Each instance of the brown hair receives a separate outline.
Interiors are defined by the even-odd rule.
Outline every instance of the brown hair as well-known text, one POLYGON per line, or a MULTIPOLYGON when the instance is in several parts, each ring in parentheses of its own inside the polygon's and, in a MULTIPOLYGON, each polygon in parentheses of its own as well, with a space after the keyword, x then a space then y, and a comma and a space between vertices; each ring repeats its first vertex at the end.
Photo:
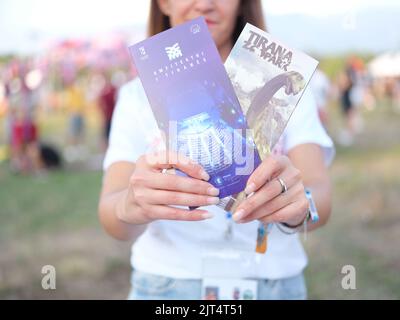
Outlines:
MULTIPOLYGON (((240 34, 246 23, 250 23, 261 29, 266 30, 265 20, 264 20, 262 7, 261 0, 241 0, 240 4, 239 13, 237 18, 236 23, 232 36, 232 43, 234 44, 238 38, 240 34)), ((148 35, 151 36, 171 28, 168 16, 162 13, 156 0, 151 0, 150 12, 148 22, 148 35)))

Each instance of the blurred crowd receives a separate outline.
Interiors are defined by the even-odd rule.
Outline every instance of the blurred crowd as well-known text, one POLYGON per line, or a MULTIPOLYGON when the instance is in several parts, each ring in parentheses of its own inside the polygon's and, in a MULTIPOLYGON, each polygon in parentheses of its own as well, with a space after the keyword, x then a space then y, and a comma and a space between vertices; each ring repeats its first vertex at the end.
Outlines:
POLYGON ((88 120, 95 115, 101 119, 101 128, 98 133, 101 142, 99 146, 100 152, 106 150, 111 120, 119 87, 132 78, 133 72, 124 39, 118 38, 105 41, 65 41, 54 44, 49 48, 48 53, 32 57, 9 57, 0 63, 0 121, 3 125, 0 141, 0 161, 8 159, 12 170, 21 173, 41 172, 48 169, 59 168, 66 162, 81 161, 88 154, 86 136, 88 120), (59 113, 68 119, 60 123, 65 128, 56 128, 60 135, 65 134, 62 143, 48 143, 53 139, 43 138, 40 119, 59 113))
POLYGON ((395 111, 400 112, 400 71, 393 70, 390 74, 382 72, 382 68, 370 68, 374 62, 373 58, 367 65, 362 58, 355 56, 350 56, 345 62, 343 68, 336 73, 330 80, 322 70, 317 69, 313 76, 310 83, 310 87, 316 99, 319 115, 322 123, 327 127, 329 120, 328 106, 334 101, 339 108, 343 118, 343 123, 335 139, 337 143, 343 146, 350 146, 354 143, 355 137, 363 131, 362 110, 370 111, 378 107, 380 102, 384 100, 388 101, 395 111))
MULTIPOLYGON (((88 121, 95 113, 101 120, 101 127, 98 131, 99 143, 98 150, 101 154, 107 147, 112 116, 118 91, 121 86, 135 76, 128 53, 125 39, 117 36, 95 41, 62 41, 51 45, 45 53, 31 57, 8 57, 0 60, 0 121, 4 135, 0 136, 0 162, 8 159, 12 170, 22 173, 39 172, 49 169, 61 167, 65 162, 71 163, 85 159, 88 153, 86 137, 88 121), (56 128, 58 133, 66 132, 62 143, 54 144, 43 138, 40 119, 56 113, 64 115, 67 120, 62 123, 63 128, 56 128)), ((329 123, 328 107, 335 101, 337 106, 341 107, 343 122, 340 132, 336 137, 336 141, 345 146, 351 146, 357 134, 362 131, 362 109, 371 110, 377 106, 376 99, 388 99, 396 110, 400 112, 400 73, 392 69, 382 72, 382 59, 377 63, 372 60, 367 63, 359 57, 351 56, 345 63, 344 67, 333 76, 328 77, 322 70, 318 69, 311 80, 310 86, 315 96, 321 121, 327 128, 329 123)))

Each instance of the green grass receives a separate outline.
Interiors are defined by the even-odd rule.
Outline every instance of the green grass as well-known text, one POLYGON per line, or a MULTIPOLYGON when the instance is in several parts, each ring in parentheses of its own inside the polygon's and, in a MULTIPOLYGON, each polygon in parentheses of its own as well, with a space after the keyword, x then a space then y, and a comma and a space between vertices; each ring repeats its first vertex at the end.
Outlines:
POLYGON ((0 196, 1 209, 0 214, 0 239, 15 236, 31 235, 43 232, 61 230, 67 228, 73 228, 93 225, 97 218, 97 209, 96 204, 101 183, 101 172, 81 172, 63 171, 51 173, 43 176, 23 176, 11 174, 3 165, 0 169, 0 178, 2 189, 0 196))
MULTIPOLYGON (((102 172, 65 170, 41 176, 24 176, 11 174, 4 163, 0 168, 0 257, 0 298, 125 298, 129 288, 129 245, 115 242, 103 232, 97 217, 97 204, 102 172), (58 286, 55 292, 45 292, 40 288, 41 266, 51 264, 57 267, 58 286)), ((400 299, 400 251, 398 247, 400 236, 400 171, 398 167, 400 160, 400 115, 384 104, 373 111, 363 113, 365 124, 364 131, 358 136, 354 146, 349 148, 337 147, 337 156, 331 170, 333 186, 333 211, 331 219, 325 227, 310 234, 305 246, 310 262, 306 274, 310 298, 321 299, 400 299), (357 268, 356 290, 345 290, 341 289, 342 267, 349 264, 357 268)), ((335 137, 341 124, 338 108, 332 104, 329 130, 335 137)), ((50 136, 62 119, 56 118, 44 126, 45 132, 50 136)))
MULTIPOLYGON (((331 173, 334 188, 333 199, 333 210, 331 219, 325 227, 311 234, 305 246, 310 258, 310 264, 306 271, 310 298, 323 299, 400 299, 400 252, 397 247, 400 236, 400 201, 399 197, 400 185, 400 171, 398 167, 400 160, 400 115, 392 110, 389 105, 381 104, 378 109, 371 112, 364 112, 365 128, 352 147, 337 147, 337 155, 331 173), (341 286, 342 275, 341 270, 344 265, 353 265, 356 269, 357 290, 343 290, 341 286)), ((332 132, 336 133, 340 123, 338 109, 331 110, 332 132)))

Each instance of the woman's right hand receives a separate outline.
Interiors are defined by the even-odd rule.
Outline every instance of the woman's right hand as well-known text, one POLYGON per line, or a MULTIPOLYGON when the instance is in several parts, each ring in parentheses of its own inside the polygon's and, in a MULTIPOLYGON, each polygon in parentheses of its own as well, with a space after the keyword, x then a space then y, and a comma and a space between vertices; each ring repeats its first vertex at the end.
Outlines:
POLYGON ((196 221, 208 219, 212 217, 210 213, 202 209, 192 210, 171 207, 172 205, 187 206, 193 206, 197 207, 215 204, 219 202, 218 194, 219 190, 207 182, 209 177, 203 167, 186 157, 173 152, 165 152, 153 154, 142 155, 136 163, 135 169, 130 179, 128 189, 117 205, 116 215, 120 220, 130 224, 145 224, 155 220, 173 220, 196 221), (163 169, 170 169, 175 168, 187 174, 189 177, 163 173, 163 169))

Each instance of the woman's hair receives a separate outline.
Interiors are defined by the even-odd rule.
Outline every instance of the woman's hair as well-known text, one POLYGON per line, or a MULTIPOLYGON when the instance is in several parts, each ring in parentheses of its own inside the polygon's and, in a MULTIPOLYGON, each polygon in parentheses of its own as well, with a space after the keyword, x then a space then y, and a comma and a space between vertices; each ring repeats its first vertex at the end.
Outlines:
MULTIPOLYGON (((241 0, 240 3, 239 13, 237 18, 235 27, 232 36, 232 43, 234 44, 238 38, 246 23, 250 23, 261 29, 266 30, 265 20, 264 20, 262 7, 261 0, 241 0)), ((148 36, 152 36, 168 29, 172 26, 170 26, 169 18, 167 15, 163 14, 156 0, 151 0, 150 12, 148 22, 148 36)))

